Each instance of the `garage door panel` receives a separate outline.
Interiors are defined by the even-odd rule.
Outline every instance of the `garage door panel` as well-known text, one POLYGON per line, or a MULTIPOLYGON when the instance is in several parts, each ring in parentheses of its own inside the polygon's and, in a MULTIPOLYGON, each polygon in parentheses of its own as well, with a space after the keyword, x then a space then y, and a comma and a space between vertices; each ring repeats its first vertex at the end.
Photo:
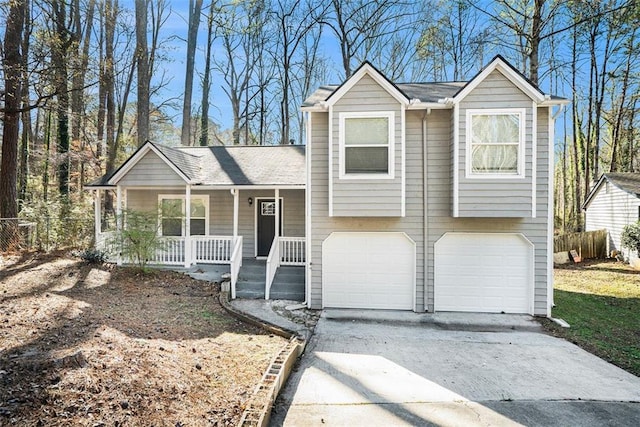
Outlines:
POLYGON ((435 309, 441 311, 501 312, 516 313, 530 313, 530 304, 532 281, 532 266, 533 252, 531 244, 518 234, 498 233, 448 233, 435 244, 435 309))
POLYGON ((413 309, 415 273, 415 244, 402 233, 333 233, 323 244, 323 305, 327 307, 387 309, 413 309))

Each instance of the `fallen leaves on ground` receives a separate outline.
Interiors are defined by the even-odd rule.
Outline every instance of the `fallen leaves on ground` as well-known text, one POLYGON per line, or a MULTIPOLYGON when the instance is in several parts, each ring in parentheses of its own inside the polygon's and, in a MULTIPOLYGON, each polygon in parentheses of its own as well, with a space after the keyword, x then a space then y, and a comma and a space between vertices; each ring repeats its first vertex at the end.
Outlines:
POLYGON ((219 286, 192 279, 179 273, 155 270, 147 274, 134 269, 91 265, 70 257, 59 255, 29 254, 4 260, 0 268, 0 424, 33 425, 141 426, 236 425, 250 396, 273 358, 286 343, 284 339, 237 320, 226 313, 218 303, 219 286))

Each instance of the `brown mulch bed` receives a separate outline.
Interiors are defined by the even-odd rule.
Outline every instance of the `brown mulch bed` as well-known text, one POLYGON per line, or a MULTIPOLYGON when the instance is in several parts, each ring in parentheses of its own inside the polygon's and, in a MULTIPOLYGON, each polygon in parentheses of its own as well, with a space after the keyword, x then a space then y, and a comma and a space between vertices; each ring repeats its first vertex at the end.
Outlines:
POLYGON ((226 313, 218 303, 219 285, 195 280, 178 273, 163 271, 143 273, 136 269, 91 265, 75 258, 59 254, 32 254, 0 258, 0 425, 68 426, 139 426, 236 425, 248 400, 273 357, 287 344, 287 340, 237 320, 226 313))

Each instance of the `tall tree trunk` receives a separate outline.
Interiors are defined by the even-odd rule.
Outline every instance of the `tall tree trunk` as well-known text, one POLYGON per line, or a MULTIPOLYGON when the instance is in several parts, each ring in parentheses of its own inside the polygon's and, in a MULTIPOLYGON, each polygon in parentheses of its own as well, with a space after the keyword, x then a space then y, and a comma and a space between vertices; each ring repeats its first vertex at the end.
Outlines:
MULTIPOLYGON (((22 99, 22 58, 21 47, 25 17, 26 0, 10 1, 4 37, 3 55, 4 81, 5 85, 2 142, 2 155, 0 165, 0 218, 17 218, 17 163, 19 132, 20 106, 22 99)), ((7 243, 4 239, 0 239, 0 245, 7 243)))
POLYGON ((574 175, 574 202, 572 207, 576 230, 582 230, 581 198, 581 158, 580 153, 585 150, 580 150, 581 139, 580 135, 581 131, 578 121, 578 108, 577 79, 577 66, 578 56, 577 49, 577 42, 578 34, 575 28, 572 35, 572 40, 573 44, 571 65, 572 87, 572 111, 573 133, 572 131, 573 145, 574 175))
POLYGON ((211 85, 210 79, 211 69, 211 56, 214 33, 213 19, 215 8, 212 0, 207 20, 207 43, 205 57, 205 66, 202 85, 201 121, 201 127, 200 146, 209 146, 209 96, 211 85))
POLYGON ((23 110, 21 119, 22 123, 22 134, 20 152, 20 161, 18 191, 18 200, 21 205, 27 200, 27 195, 28 179, 30 171, 30 151, 33 140, 33 129, 31 119, 31 113, 29 109, 30 101, 29 91, 25 89, 29 86, 29 72, 28 68, 29 52, 29 39, 31 32, 31 9, 28 0, 25 4, 24 35, 22 42, 22 83, 25 88, 22 92, 23 97, 22 102, 23 110))
POLYGON ((72 78, 71 107, 71 133, 72 147, 78 149, 80 154, 78 161, 78 170, 79 168, 77 188, 81 198, 84 194, 82 188, 85 172, 85 160, 84 156, 85 146, 85 141, 81 134, 83 128, 84 108, 84 95, 85 77, 88 71, 89 59, 89 52, 91 41, 95 4, 95 0, 89 0, 87 4, 86 14, 84 19, 85 25, 83 29, 83 22, 79 0, 74 0, 74 18, 75 26, 74 30, 75 34, 75 57, 72 63, 74 66, 72 78))
POLYGON ((192 97, 195 53, 197 42, 197 34, 199 26, 202 6, 202 0, 189 0, 189 17, 187 43, 186 73, 185 78, 185 86, 183 104, 183 117, 181 135, 181 144, 184 146, 191 145, 190 132, 191 134, 191 111, 192 97))
POLYGON ((68 74, 67 63, 67 54, 70 44, 69 32, 66 26, 66 3, 57 0, 52 2, 54 17, 55 36, 52 51, 52 65, 54 72, 54 83, 57 101, 57 152, 59 157, 58 164, 58 188, 60 194, 65 200, 69 193, 69 165, 70 161, 69 108, 68 74))
POLYGON ((138 146, 143 145, 149 138, 150 89, 150 80, 149 57, 147 38, 147 10, 148 0, 135 0, 136 32, 136 52, 137 74, 137 136, 138 146))

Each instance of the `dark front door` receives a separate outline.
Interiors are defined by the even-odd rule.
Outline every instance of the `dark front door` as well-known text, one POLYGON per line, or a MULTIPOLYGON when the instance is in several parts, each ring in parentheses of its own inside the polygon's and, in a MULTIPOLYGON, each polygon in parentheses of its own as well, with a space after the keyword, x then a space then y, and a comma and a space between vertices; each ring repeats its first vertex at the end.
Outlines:
MULTIPOLYGON (((274 199, 260 199, 257 208, 257 256, 268 256, 275 234, 275 218, 276 212, 274 199)), ((280 235, 282 235, 282 203, 280 203, 280 235)))

